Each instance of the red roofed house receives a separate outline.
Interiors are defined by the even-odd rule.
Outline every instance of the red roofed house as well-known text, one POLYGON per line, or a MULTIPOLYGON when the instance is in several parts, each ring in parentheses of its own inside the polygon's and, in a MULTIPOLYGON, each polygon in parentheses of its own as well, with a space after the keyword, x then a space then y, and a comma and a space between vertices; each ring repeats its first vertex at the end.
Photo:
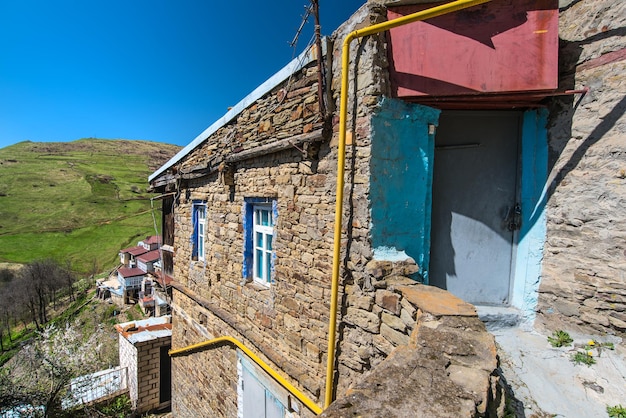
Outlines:
POLYGON ((142 255, 152 251, 157 250, 160 246, 161 238, 157 236, 148 236, 143 240, 138 242, 136 246, 131 247, 120 250, 119 254, 120 256, 120 263, 128 267, 136 267, 136 258, 142 255))
POLYGON ((155 236, 149 236, 145 239, 139 242, 138 245, 141 246, 150 251, 155 250, 159 248, 161 244, 161 237, 159 236, 153 235, 155 236))
POLYGON ((127 267, 136 267, 136 257, 137 257, 148 252, 143 246, 137 245, 139 246, 135 246, 120 250, 119 254, 120 256, 120 263, 127 267))
POLYGON ((140 269, 145 272, 154 273, 154 264, 160 260, 160 250, 154 250, 148 252, 141 255, 136 258, 136 267, 140 269))
POLYGON ((128 303, 130 298, 131 299, 137 300, 142 281, 144 280, 146 273, 142 270, 138 268, 121 267, 118 271, 118 280, 121 286, 121 290, 124 302, 124 303, 128 303))

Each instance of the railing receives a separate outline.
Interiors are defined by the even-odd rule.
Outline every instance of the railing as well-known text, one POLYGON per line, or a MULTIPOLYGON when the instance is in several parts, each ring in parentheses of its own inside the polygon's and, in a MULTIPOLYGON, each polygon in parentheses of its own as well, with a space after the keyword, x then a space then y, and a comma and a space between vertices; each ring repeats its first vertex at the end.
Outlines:
POLYGON ((318 415, 322 412, 322 409, 302 392, 280 375, 242 343, 233 337, 227 336, 223 336, 217 338, 188 346, 183 348, 169 350, 169 356, 176 357, 186 355, 196 352, 206 350, 222 344, 228 344, 238 348, 244 352, 247 356, 266 372, 280 385, 304 404, 309 410, 318 415))
POLYGON ((126 289, 137 289, 141 287, 141 284, 143 280, 143 277, 135 277, 131 278, 118 278, 118 280, 122 286, 126 289))
POLYGON ((62 403, 64 409, 69 409, 77 407, 81 405, 86 405, 112 398, 122 394, 128 390, 128 379, 126 367, 117 367, 78 377, 72 380, 69 386, 69 396, 62 403))

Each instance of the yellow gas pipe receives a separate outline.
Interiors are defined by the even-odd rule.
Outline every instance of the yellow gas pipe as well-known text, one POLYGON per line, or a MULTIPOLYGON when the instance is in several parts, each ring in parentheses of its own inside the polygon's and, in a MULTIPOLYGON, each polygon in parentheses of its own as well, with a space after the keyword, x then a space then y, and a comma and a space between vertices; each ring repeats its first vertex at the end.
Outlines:
POLYGON ((169 356, 174 357, 184 355, 195 351, 204 349, 214 345, 226 343, 234 345, 240 349, 266 372, 299 400, 314 413, 318 416, 323 410, 305 395, 277 373, 266 363, 239 341, 232 337, 228 336, 221 337, 195 344, 179 349, 174 349, 169 351, 169 356))
POLYGON ((402 25, 435 17, 491 1, 492 0, 459 0, 431 8, 389 21, 374 25, 349 33, 344 40, 342 50, 342 71, 340 103, 339 139, 338 148, 338 166, 336 188, 336 199, 333 261, 331 294, 331 301, 329 327, 325 399, 324 408, 328 407, 333 399, 334 366, 335 360, 337 306, 338 296, 340 261, 344 180, 345 164, 345 146, 347 115, 347 108, 349 57, 350 44, 355 38, 376 34, 402 25))

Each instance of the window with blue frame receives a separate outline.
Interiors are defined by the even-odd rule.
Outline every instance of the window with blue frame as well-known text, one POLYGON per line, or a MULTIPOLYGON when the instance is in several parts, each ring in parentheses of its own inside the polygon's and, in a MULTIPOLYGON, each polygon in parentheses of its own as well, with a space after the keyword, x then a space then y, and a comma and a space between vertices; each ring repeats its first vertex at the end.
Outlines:
POLYGON ((274 234, 274 229, 277 213, 275 200, 266 198, 250 198, 246 200, 244 211, 244 264, 243 273, 245 282, 253 280, 258 283, 265 285, 269 285, 272 281, 272 275, 275 255, 273 250, 274 234))
POLYGON ((192 260, 205 261, 205 247, 206 225, 206 202, 194 201, 192 211, 193 232, 192 237, 192 260))

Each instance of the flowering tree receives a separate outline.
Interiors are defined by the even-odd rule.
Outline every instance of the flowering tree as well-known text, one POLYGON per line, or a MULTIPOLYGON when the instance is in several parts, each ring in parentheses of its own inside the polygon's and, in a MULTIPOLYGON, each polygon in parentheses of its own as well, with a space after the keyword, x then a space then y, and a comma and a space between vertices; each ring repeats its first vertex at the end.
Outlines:
POLYGON ((69 397, 69 385, 72 379, 96 371, 102 366, 101 356, 102 346, 97 342, 102 331, 97 330, 88 336, 81 335, 79 324, 72 325, 68 324, 61 329, 50 326, 41 331, 39 337, 21 351, 10 363, 0 370, 0 415, 8 411, 27 408, 30 416, 61 416, 63 400, 69 397))

